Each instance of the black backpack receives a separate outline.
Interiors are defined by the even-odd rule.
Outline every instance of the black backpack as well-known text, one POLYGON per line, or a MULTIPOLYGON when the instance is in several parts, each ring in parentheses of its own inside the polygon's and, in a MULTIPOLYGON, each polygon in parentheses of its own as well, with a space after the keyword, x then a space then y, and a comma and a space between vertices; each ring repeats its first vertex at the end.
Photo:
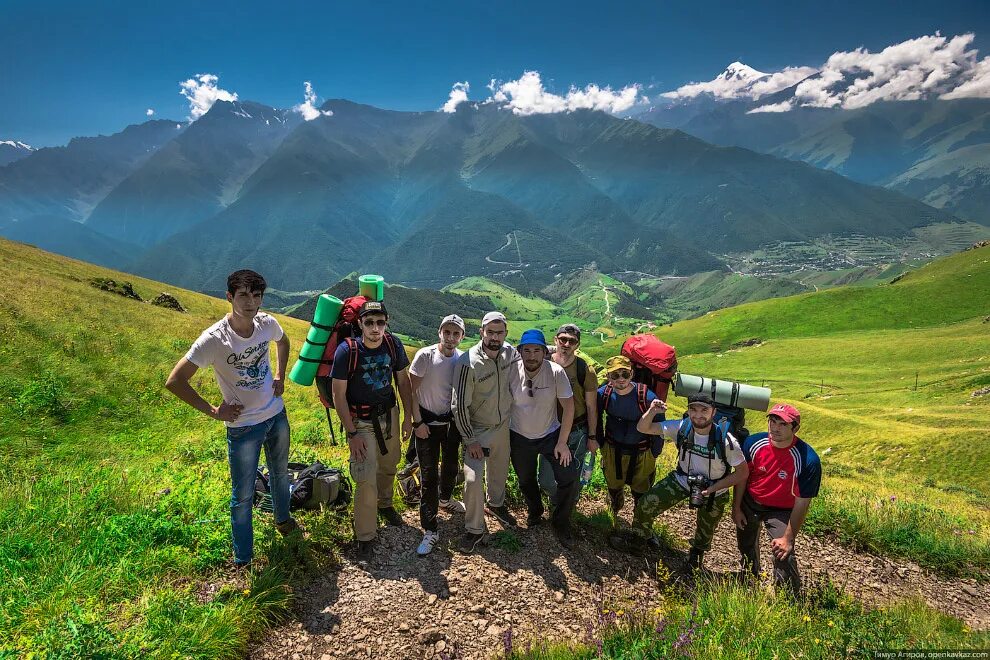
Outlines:
MULTIPOLYGON (((320 462, 316 462, 311 465, 300 463, 289 463, 290 510, 307 509, 318 509, 322 507, 340 508, 346 506, 351 501, 352 489, 349 479, 340 469, 326 467, 320 462)), ((256 480, 254 503, 260 510, 271 511, 273 507, 268 474, 259 469, 256 480)))

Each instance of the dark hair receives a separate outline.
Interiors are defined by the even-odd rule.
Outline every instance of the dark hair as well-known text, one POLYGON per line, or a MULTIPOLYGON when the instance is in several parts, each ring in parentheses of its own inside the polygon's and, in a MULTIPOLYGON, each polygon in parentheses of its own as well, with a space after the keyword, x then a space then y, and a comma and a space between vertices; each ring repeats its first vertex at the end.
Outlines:
POLYGON ((267 284, 264 278, 254 270, 243 269, 234 272, 229 275, 227 279, 227 291, 233 296, 239 288, 247 288, 251 293, 259 291, 263 293, 267 289, 267 284))

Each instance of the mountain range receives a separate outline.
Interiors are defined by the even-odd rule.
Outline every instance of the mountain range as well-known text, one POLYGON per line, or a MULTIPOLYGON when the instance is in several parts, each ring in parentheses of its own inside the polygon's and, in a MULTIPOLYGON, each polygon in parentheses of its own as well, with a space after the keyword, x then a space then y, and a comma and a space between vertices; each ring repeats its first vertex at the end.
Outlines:
MULTIPOLYGON (((754 86, 768 81, 768 76, 736 62, 712 82, 720 82, 721 96, 703 92, 691 97, 668 99, 629 115, 636 119, 663 128, 676 128, 714 144, 741 147, 806 163, 836 172, 857 181, 898 191, 966 220, 990 225, 990 185, 990 99, 980 98, 880 101, 856 109, 804 107, 796 99, 797 84, 764 96, 754 92, 754 86)), ((834 83, 835 88, 847 87, 856 81, 852 78, 834 83)), ((821 74, 813 73, 808 76, 813 79, 821 74)))
MULTIPOLYGON (((392 281, 439 288, 468 276, 502 274, 535 291, 576 269, 629 270, 655 275, 725 270, 733 254, 753 251, 776 241, 802 242, 829 235, 903 236, 920 227, 957 220, 952 211, 965 206, 937 202, 948 193, 918 186, 954 164, 910 161, 919 174, 903 179, 908 159, 884 167, 888 189, 851 180, 855 163, 865 161, 859 146, 844 157, 791 160, 798 143, 833 126, 811 112, 745 114, 730 102, 698 98, 691 108, 646 111, 633 120, 593 111, 520 116, 491 104, 461 104, 454 113, 389 111, 344 100, 328 100, 317 120, 303 121, 299 114, 245 101, 219 101, 196 122, 148 121, 111 136, 73 139, 66 147, 42 149, 0 168, 0 234, 67 254, 202 291, 222 289, 226 273, 243 266, 258 269, 281 291, 321 289, 357 270, 379 272, 392 281), (718 116, 743 123, 773 114, 807 123, 778 145, 754 133, 746 147, 717 145, 723 134, 701 138, 688 134, 718 116), (658 126, 678 113, 682 130, 658 126), (931 206, 901 193, 927 198, 931 206)), ((958 140, 973 140, 978 116, 959 102, 932 103, 928 121, 940 110, 943 142, 921 141, 959 160, 958 140), (963 137, 950 144, 949 125, 963 137)), ((921 120, 903 120, 916 134, 921 120)))

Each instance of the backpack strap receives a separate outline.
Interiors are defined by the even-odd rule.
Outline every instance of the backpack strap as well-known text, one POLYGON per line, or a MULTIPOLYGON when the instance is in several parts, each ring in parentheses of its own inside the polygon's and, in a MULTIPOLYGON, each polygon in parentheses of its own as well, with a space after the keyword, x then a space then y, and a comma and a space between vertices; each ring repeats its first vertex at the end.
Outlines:
POLYGON ((718 430, 718 436, 715 440, 715 450, 718 457, 725 467, 725 475, 728 475, 731 469, 727 459, 727 445, 729 430, 729 419, 723 419, 713 426, 718 430))
POLYGON ((637 385, 637 400, 641 416, 646 413, 649 407, 647 400, 648 387, 644 382, 637 385))
POLYGON ((359 353, 357 341, 354 337, 349 337, 344 340, 348 346, 349 356, 347 374, 347 380, 350 380, 356 372, 358 363, 358 353, 359 353))
POLYGON ((675 469, 677 473, 686 476, 686 472, 681 468, 681 462, 687 459, 687 455, 693 439, 693 425, 686 413, 682 420, 676 436, 675 446, 679 454, 675 469))
POLYGON ((583 391, 589 368, 587 362, 580 357, 576 357, 576 368, 577 380, 583 391))

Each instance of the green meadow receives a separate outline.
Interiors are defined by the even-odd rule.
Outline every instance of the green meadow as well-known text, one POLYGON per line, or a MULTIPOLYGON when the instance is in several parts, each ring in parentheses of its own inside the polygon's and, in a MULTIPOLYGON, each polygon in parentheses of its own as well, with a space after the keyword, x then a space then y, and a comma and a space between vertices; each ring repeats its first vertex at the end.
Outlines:
MULTIPOLYGON (((229 491, 223 427, 170 396, 163 388, 165 376, 199 333, 228 310, 223 301, 45 253, 32 247, 0 240, 0 331, 5 340, 0 348, 0 576, 0 657, 242 657, 252 636, 289 613, 290 585, 308 570, 332 567, 350 534, 346 515, 303 515, 310 540, 286 543, 261 515, 255 527, 259 569, 238 579, 229 573, 229 491), (145 301, 167 290, 189 310, 183 314, 95 289, 89 281, 100 276, 129 281, 145 301)), ((809 531, 832 535, 851 546, 912 559, 943 573, 987 577, 990 533, 984 453, 989 397, 971 397, 971 392, 990 384, 987 313, 990 249, 953 256, 909 274, 895 284, 870 289, 832 290, 725 310, 667 328, 660 336, 678 346, 683 371, 772 385, 775 398, 795 402, 805 414, 802 435, 823 454, 827 485, 811 511, 809 531), (755 337, 763 343, 738 350, 732 346, 755 337)), ((962 626, 915 603, 869 614, 853 601, 842 601, 844 621, 870 615, 905 645, 960 641, 962 626)), ((292 460, 343 462, 343 451, 327 443, 326 419, 312 389, 289 385, 285 396, 292 427, 292 460)), ((777 596, 712 591, 712 605, 760 609, 777 596)), ((740 643, 726 626, 712 626, 707 651, 740 643)), ((691 604, 682 598, 662 604, 674 623, 687 621, 691 604)), ((305 337, 307 323, 280 316, 296 351, 305 337)), ((215 402, 219 396, 211 372, 198 372, 193 384, 215 402)), ((800 634, 803 610, 789 609, 781 613, 793 634, 800 634)), ((641 629, 617 626, 608 639, 641 629)), ((825 638, 827 612, 814 621, 825 638)), ((614 350, 614 345, 593 351, 595 358, 614 350)))

